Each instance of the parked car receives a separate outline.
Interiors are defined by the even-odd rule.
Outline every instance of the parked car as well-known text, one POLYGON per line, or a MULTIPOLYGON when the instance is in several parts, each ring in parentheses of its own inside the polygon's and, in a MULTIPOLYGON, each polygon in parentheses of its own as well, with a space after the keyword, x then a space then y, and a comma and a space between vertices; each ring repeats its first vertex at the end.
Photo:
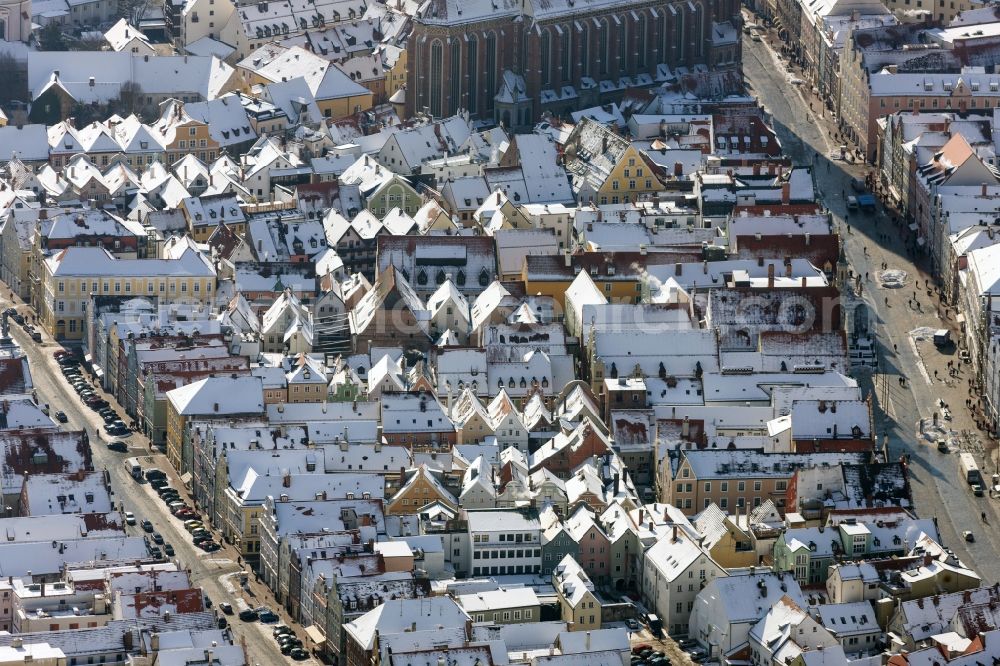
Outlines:
POLYGON ((185 507, 173 513, 173 515, 179 519, 183 520, 194 519, 199 515, 194 510, 185 507))
POLYGON ((634 619, 630 618, 626 620, 626 627, 631 631, 639 631, 640 627, 639 623, 634 619))
POLYGON ((157 493, 161 488, 167 487, 168 482, 164 479, 155 479, 149 482, 150 487, 154 489, 157 493))
POLYGON ((159 547, 155 546, 151 546, 149 550, 150 556, 156 559, 163 559, 163 554, 159 547))
POLYGON ((153 542, 158 545, 164 545, 164 540, 161 534, 157 532, 154 532, 151 537, 153 542))
POLYGON ((193 532, 195 529, 203 527, 203 523, 198 520, 189 520, 184 522, 184 526, 189 532, 193 532))
POLYGON ((142 530, 148 533, 152 533, 154 531, 153 524, 148 519, 141 521, 140 526, 142 530))
POLYGON ((229 615, 233 615, 233 608, 231 604, 227 602, 223 602, 219 604, 219 608, 224 614, 229 615))
POLYGON ((62 411, 57 411, 55 414, 55 419, 61 423, 67 423, 68 419, 67 415, 62 411))
POLYGON ((33 342, 38 343, 42 343, 42 337, 40 333, 37 330, 32 332, 30 336, 33 342))
POLYGON ((258 611, 258 616, 261 622, 268 623, 273 622, 277 622, 279 618, 274 612, 267 608, 259 608, 258 611))
POLYGON ((166 474, 162 471, 158 469, 154 468, 150 468, 145 471, 145 477, 148 482, 154 479, 159 478, 163 479, 166 478, 166 474))
POLYGON ((241 621, 248 622, 258 621, 258 614, 256 610, 252 609, 246 609, 241 611, 238 616, 241 621))
POLYGON ((287 625, 281 624, 276 626, 272 629, 272 633, 273 637, 277 640, 279 636, 284 635, 293 634, 293 631, 287 625))
POLYGON ((136 525, 136 517, 132 512, 128 511, 124 515, 125 521, 127 525, 136 525))
POLYGON ((289 656, 294 660, 299 661, 305 660, 309 658, 308 652, 301 648, 296 648, 291 651, 289 656))
POLYGON ((108 442, 107 447, 109 450, 121 453, 128 453, 128 447, 126 443, 121 441, 108 442))
POLYGON ((195 545, 199 545, 206 542, 213 540, 211 534, 198 534, 192 536, 192 543, 195 545))
POLYGON ((214 552, 220 550, 219 544, 211 540, 207 540, 199 543, 196 545, 205 552, 214 552))
POLYGON ((217 627, 220 629, 225 629, 228 625, 228 620, 224 617, 219 617, 217 620, 217 627))
POLYGON ((171 557, 175 555, 175 550, 170 543, 164 543, 163 548, 164 552, 166 555, 171 557))

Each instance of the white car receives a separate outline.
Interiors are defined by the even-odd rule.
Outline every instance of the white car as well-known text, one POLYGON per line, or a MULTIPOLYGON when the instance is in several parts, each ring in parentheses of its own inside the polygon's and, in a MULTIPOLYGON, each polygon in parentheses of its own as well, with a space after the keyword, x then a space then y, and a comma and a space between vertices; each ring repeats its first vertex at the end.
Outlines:
POLYGON ((789 82, 793 85, 801 85, 805 82, 802 79, 798 78, 791 78, 789 82))
POLYGON ((125 512, 124 514, 126 525, 136 525, 137 521, 135 515, 131 512, 125 512))

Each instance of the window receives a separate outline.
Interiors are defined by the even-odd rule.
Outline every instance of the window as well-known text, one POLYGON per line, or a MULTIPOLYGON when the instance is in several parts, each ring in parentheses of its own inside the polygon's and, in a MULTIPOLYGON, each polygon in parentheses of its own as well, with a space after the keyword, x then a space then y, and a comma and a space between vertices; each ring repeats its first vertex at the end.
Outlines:
MULTIPOLYGON (((468 38, 466 63, 468 82, 468 108, 475 113, 477 98, 477 83, 478 43, 476 37, 470 33, 468 38)), ((495 91, 489 93, 494 95, 495 91)))
POLYGON ((443 49, 440 41, 436 40, 431 44, 430 55, 430 114, 435 117, 440 117, 442 110, 441 103, 443 68, 443 49))
POLYGON ((461 95, 461 65, 462 61, 461 54, 461 40, 455 40, 451 45, 450 79, 451 89, 448 101, 449 106, 448 111, 448 115, 454 115, 458 107, 461 95))
POLYGON ((551 73, 551 54, 550 31, 547 29, 543 29, 540 41, 540 68, 543 85, 550 85, 552 80, 551 73))
POLYGON ((609 26, 607 20, 602 20, 599 32, 599 49, 598 54, 600 61, 600 73, 607 74, 609 70, 610 53, 609 48, 609 37, 608 39, 609 26))
POLYGON ((487 92, 486 99, 487 109, 492 111, 494 106, 494 98, 496 91, 496 86, 495 67, 497 56, 497 52, 496 37, 494 33, 488 33, 485 45, 486 51, 485 56, 486 60, 485 64, 486 68, 486 84, 487 92))
POLYGON ((561 79, 568 82, 571 78, 572 68, 571 62, 572 42, 572 31, 571 26, 563 26, 563 32, 559 39, 560 66, 561 72, 561 79))

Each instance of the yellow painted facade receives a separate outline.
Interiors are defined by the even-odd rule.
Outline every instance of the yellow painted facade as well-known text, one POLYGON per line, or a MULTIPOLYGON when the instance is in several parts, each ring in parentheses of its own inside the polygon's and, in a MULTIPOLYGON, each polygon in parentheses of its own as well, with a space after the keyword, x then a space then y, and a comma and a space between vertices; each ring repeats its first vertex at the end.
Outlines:
POLYGON ((420 508, 433 502, 438 501, 452 509, 457 509, 454 502, 442 495, 436 486, 422 476, 418 476, 415 480, 400 489, 386 505, 385 511, 386 515, 395 515, 416 514, 420 508))
POLYGON ((367 91, 365 94, 353 95, 340 98, 321 100, 316 100, 317 105, 324 117, 334 119, 342 118, 371 109, 373 105, 373 95, 371 91, 367 91))
POLYGON ((166 455, 174 469, 181 469, 181 460, 183 445, 183 436, 186 423, 186 417, 178 412, 175 408, 172 402, 168 400, 167 407, 166 455))
MULTIPOLYGON (((47 262, 43 279, 43 291, 39 316, 42 324, 50 334, 58 339, 79 340, 83 338, 86 318, 86 304, 92 295, 129 296, 156 296, 162 304, 177 302, 195 302, 205 305, 214 297, 215 277, 193 277, 184 275, 136 276, 94 276, 76 277, 68 275, 53 275, 47 262)), ((120 260, 125 261, 145 261, 141 260, 120 260)))
POLYGON ((177 125, 175 130, 174 139, 166 147, 167 163, 171 164, 190 153, 207 163, 215 160, 219 153, 219 144, 210 136, 208 125, 194 120, 188 120, 177 125))
POLYGON ((597 199, 602 204, 615 204, 630 201, 635 201, 644 195, 660 192, 665 189, 653 172, 651 167, 634 146, 630 145, 622 154, 620 159, 598 191, 597 199))

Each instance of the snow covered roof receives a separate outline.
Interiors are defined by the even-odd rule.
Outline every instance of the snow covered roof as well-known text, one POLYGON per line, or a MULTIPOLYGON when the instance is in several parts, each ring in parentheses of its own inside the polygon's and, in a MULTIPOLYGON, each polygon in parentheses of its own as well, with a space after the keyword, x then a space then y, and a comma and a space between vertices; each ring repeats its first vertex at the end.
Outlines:
POLYGON ((207 415, 262 414, 264 410, 263 391, 260 377, 241 376, 239 377, 209 377, 169 392, 167 398, 179 414, 187 416, 192 415, 207 415))

